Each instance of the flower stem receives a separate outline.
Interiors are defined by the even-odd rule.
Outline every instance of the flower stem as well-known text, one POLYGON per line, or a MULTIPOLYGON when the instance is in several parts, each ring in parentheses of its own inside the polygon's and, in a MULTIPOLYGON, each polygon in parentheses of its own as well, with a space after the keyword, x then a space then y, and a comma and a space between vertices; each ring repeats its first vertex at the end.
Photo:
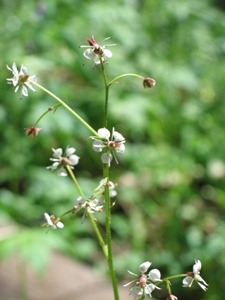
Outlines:
MULTIPOLYGON (((108 253, 107 248, 102 237, 100 232, 98 228, 95 220, 92 214, 88 214, 89 217, 93 227, 98 240, 104 254, 106 258, 107 260, 108 258, 108 253)), ((84 194, 74 174, 68 165, 67 164, 66 168, 69 174, 76 186, 81 197, 85 198, 84 194)))
POLYGON ((140 75, 132 73, 125 73, 127 74, 123 74, 118 76, 108 83, 108 87, 115 83, 117 81, 121 78, 130 76, 139 78, 143 80, 144 80, 144 77, 140 75))
POLYGON ((55 110, 60 106, 62 105, 60 104, 58 104, 56 105, 50 109, 49 109, 42 114, 35 123, 34 126, 35 128, 37 126, 40 121, 45 115, 53 110, 55 110))
POLYGON ((107 78, 103 62, 102 58, 100 57, 101 66, 103 77, 105 88, 105 93, 104 110, 104 114, 103 125, 106 129, 107 128, 108 112, 108 100, 109 90, 109 86, 110 86, 107 81, 107 78))
MULTIPOLYGON (((108 248, 108 264, 110 275, 114 293, 114 298, 115 300, 119 300, 119 296, 118 289, 115 272, 113 264, 112 246, 111 229, 111 207, 109 191, 109 188, 106 184, 105 189, 105 203, 106 223, 106 240, 108 248)), ((109 178, 109 168, 107 164, 103 164, 103 172, 104 178, 109 178)))
POLYGON ((63 101, 58 97, 54 94, 39 84, 38 83, 31 80, 29 80, 29 82, 41 89, 52 97, 57 101, 65 108, 74 116, 87 128, 96 136, 99 136, 97 132, 87 123, 72 109, 63 101))

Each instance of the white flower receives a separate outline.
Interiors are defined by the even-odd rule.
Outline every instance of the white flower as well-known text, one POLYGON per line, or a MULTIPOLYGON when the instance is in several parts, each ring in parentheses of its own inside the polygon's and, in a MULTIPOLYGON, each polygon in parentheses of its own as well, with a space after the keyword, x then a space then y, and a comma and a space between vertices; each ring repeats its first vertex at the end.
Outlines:
POLYGON ((7 80, 9 84, 14 84, 12 85, 16 87, 15 90, 16 93, 21 85, 22 88, 21 93, 21 95, 28 96, 28 91, 27 87, 33 91, 35 91, 35 89, 33 87, 31 82, 28 81, 30 80, 36 82, 36 75, 30 76, 28 74, 27 69, 26 67, 22 65, 19 72, 18 73, 17 67, 15 62, 14 62, 11 69, 7 64, 7 69, 11 71, 13 75, 13 77, 12 78, 8 78, 7 80))
POLYGON ((52 165, 47 167, 47 169, 52 169, 52 171, 58 170, 57 171, 57 173, 61 176, 67 176, 67 172, 65 166, 67 165, 71 168, 69 169, 74 169, 73 165, 74 166, 77 165, 79 161, 79 157, 73 153, 76 151, 75 148, 70 148, 68 147, 65 152, 64 158, 63 155, 62 157, 63 152, 61 148, 56 149, 52 148, 53 154, 53 158, 50 158, 51 161, 53 161, 53 163, 52 165))
POLYGON ((187 272, 187 274, 188 276, 183 279, 183 286, 185 287, 189 287, 189 289, 192 285, 193 281, 196 281, 201 288, 205 291, 207 290, 207 288, 208 284, 204 281, 202 277, 200 276, 201 264, 200 260, 195 260, 195 264, 193 266, 193 272, 187 272))
POLYGON ((107 185, 109 189, 109 194, 110 198, 112 198, 116 196, 117 194, 117 193, 115 189, 115 184, 111 181, 105 181, 105 179, 102 179, 100 182, 101 189, 100 187, 100 193, 104 194, 105 190, 105 186, 107 185))
POLYGON ((109 168, 111 162, 114 156, 117 164, 118 162, 116 158, 115 153, 115 152, 121 155, 125 152, 125 144, 124 146, 125 141, 124 137, 118 132, 113 129, 112 132, 112 140, 110 140, 110 134, 109 130, 105 128, 98 129, 98 133, 99 137, 91 136, 93 137, 91 137, 94 141, 92 145, 93 150, 97 152, 102 152, 105 148, 105 152, 101 155, 101 159, 104 164, 108 164, 109 168))
POLYGON ((97 205, 99 204, 99 200, 97 199, 86 199, 80 196, 79 196, 76 201, 74 208, 74 211, 79 211, 77 210, 84 209, 85 211, 82 220, 84 219, 85 215, 89 214, 91 213, 92 215, 95 211, 98 212, 102 212, 102 209, 103 205, 97 205))
POLYGON ((84 55, 87 59, 93 59, 95 64, 100 64, 101 60, 102 60, 103 63, 105 61, 105 57, 111 58, 112 57, 112 53, 110 50, 106 49, 106 47, 111 46, 116 46, 116 44, 113 44, 101 46, 96 42, 93 35, 92 34, 92 39, 85 38, 85 39, 89 44, 89 46, 80 46, 80 48, 87 48, 89 49, 85 50, 84 55))
POLYGON ((64 226, 64 225, 62 222, 61 223, 59 218, 55 218, 54 215, 50 216, 48 215, 50 214, 44 213, 45 218, 47 222, 48 223, 43 224, 42 226, 46 227, 50 227, 49 226, 54 228, 55 230, 58 226, 58 228, 63 228, 64 226))
POLYGON ((136 294, 135 295, 135 300, 140 298, 144 295, 151 297, 151 293, 156 289, 160 289, 159 287, 152 283, 153 282, 158 282, 162 281, 160 272, 158 269, 152 269, 147 275, 146 273, 151 265, 150 261, 146 261, 139 266, 139 269, 141 273, 141 275, 137 275, 132 272, 128 270, 130 274, 135 276, 138 277, 138 280, 135 279, 128 283, 124 285, 124 287, 136 281, 136 285, 132 288, 130 293, 136 294))

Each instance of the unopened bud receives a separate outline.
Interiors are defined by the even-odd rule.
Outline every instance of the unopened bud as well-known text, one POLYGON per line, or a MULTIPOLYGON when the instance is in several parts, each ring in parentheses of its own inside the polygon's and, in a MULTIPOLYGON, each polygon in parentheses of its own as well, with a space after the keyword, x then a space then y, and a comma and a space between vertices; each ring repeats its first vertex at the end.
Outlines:
POLYGON ((143 84, 144 88, 151 88, 151 87, 156 85, 156 81, 152 78, 146 77, 145 79, 144 77, 143 84))

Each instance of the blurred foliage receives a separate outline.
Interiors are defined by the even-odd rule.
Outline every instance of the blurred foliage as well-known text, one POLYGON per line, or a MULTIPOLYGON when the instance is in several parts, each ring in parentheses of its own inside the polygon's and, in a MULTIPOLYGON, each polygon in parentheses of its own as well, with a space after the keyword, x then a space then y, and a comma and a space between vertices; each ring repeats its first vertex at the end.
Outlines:
MULTIPOLYGON (((151 260, 154 268, 159 268, 164 276, 191 271, 195 257, 203 263, 202 276, 210 286, 206 294, 196 284, 189 290, 183 288, 180 280, 174 281, 173 292, 180 299, 200 299, 217 300, 222 299, 224 292, 225 245, 224 230, 225 192, 224 188, 225 168, 224 134, 225 118, 224 90, 225 74, 225 18, 222 1, 173 0, 169 1, 143 0, 117 0, 111 1, 69 0, 25 1, 1 0, 0 5, 1 12, 0 27, 1 38, 0 119, 1 126, 0 195, 0 217, 3 222, 15 222, 20 228, 16 235, 0 243, 0 255, 3 259, 19 246, 21 258, 29 260, 37 271, 42 273, 49 247, 58 248, 71 256, 92 264, 104 272, 105 265, 101 264, 101 254, 88 220, 81 224, 81 217, 64 217, 65 230, 46 233, 44 229, 36 229, 43 221, 44 211, 58 215, 72 208, 78 194, 69 178, 60 178, 44 168, 50 164, 51 148, 74 146, 81 159, 75 173, 86 195, 90 195, 101 178, 100 155, 92 151, 91 142, 86 139, 91 134, 62 108, 44 118, 38 126, 44 128, 36 139, 26 138, 24 128, 32 125, 45 110, 57 103, 40 90, 21 100, 4 79, 11 76, 5 66, 14 63, 27 65, 30 75, 38 74, 38 82, 60 97, 97 130, 102 126, 102 118, 104 95, 102 77, 98 67, 93 68, 93 62, 86 61, 79 46, 86 44, 85 38, 94 34, 98 42, 109 36, 119 46, 112 48, 113 56, 106 66, 107 76, 112 79, 121 74, 130 72, 152 77, 158 82, 155 88, 144 90, 140 80, 126 77, 110 89, 110 109, 109 127, 113 126, 126 137, 126 153, 120 158, 120 165, 112 164, 111 179, 119 184, 116 204, 113 210, 113 232, 116 269, 120 278, 127 278, 126 269, 136 272, 140 262, 151 260), (43 264, 37 264, 37 256, 43 260, 43 264)), ((98 222, 101 227, 104 222, 104 215, 98 215, 98 222)))

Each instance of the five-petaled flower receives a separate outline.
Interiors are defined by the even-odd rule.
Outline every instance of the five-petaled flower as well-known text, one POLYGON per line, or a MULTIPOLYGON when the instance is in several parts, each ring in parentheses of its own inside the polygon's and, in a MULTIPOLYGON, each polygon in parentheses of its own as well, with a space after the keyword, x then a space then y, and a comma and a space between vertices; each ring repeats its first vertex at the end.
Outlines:
POLYGON ((89 46, 80 46, 80 48, 87 48, 89 49, 85 50, 84 55, 87 59, 93 59, 95 64, 100 64, 100 63, 105 61, 105 57, 111 58, 112 57, 112 53, 110 50, 106 49, 106 47, 111 46, 116 46, 116 44, 113 44, 101 46, 96 42, 93 35, 91 39, 85 38, 85 39, 89 44, 89 46))
POLYGON ((24 128, 26 135, 32 138, 38 137, 37 136, 40 130, 41 132, 42 128, 38 128, 33 126, 31 126, 27 128, 24 128))
POLYGON ((30 80, 36 82, 36 75, 30 76, 28 74, 27 69, 26 67, 22 65, 19 72, 18 73, 17 67, 15 62, 14 62, 11 69, 7 64, 7 69, 11 71, 13 75, 13 77, 12 78, 8 78, 7 80, 9 84, 13 84, 13 85, 15 88, 15 92, 17 92, 20 86, 22 87, 21 94, 21 95, 28 96, 28 91, 27 87, 33 91, 35 91, 35 89, 33 87, 31 82, 28 81, 30 80))
POLYGON ((159 278, 161 278, 161 274, 159 270, 157 269, 153 269, 151 270, 147 273, 148 270, 151 265, 151 262, 147 261, 146 261, 139 266, 139 271, 142 273, 139 275, 135 274, 132 272, 128 270, 130 274, 138 277, 138 279, 133 280, 130 282, 124 285, 124 287, 125 287, 134 282, 136 282, 136 284, 131 290, 130 294, 134 294, 135 296, 135 300, 147 296, 151 297, 151 293, 156 289, 161 289, 152 282, 158 282, 163 281, 159 278))
POLYGON ((187 272, 187 274, 188 276, 183 279, 183 287, 189 287, 189 289, 192 285, 193 281, 196 281, 201 288, 205 291, 207 290, 207 288, 208 284, 204 281, 202 277, 200 276, 201 264, 200 260, 195 260, 195 264, 193 266, 193 272, 187 272))
POLYGON ((90 136, 94 141, 92 145, 94 151, 99 152, 104 152, 101 156, 102 163, 106 164, 110 167, 111 160, 112 160, 114 156, 116 163, 118 163, 117 159, 115 155, 115 152, 121 155, 124 153, 125 149, 125 144, 124 146, 125 141, 124 137, 118 132, 113 129, 112 132, 112 140, 110 140, 110 134, 109 130, 105 128, 98 129, 98 133, 99 137, 94 136, 90 136))
POLYGON ((64 225, 61 221, 60 223, 60 218, 56 218, 54 217, 56 216, 52 215, 50 217, 48 213, 44 213, 44 216, 47 222, 41 226, 46 227, 53 227, 55 229, 59 228, 63 228, 64 226, 64 225))
POLYGON ((67 176, 67 172, 65 168, 65 166, 69 166, 71 170, 75 168, 73 166, 77 165, 79 161, 79 157, 73 153, 77 150, 74 149, 76 148, 68 147, 65 152, 64 156, 62 156, 63 152, 61 148, 56 149, 52 148, 53 154, 53 158, 50 158, 51 161, 53 161, 53 163, 51 166, 47 167, 47 169, 51 169, 53 171, 57 170, 57 173, 61 176, 67 176))

